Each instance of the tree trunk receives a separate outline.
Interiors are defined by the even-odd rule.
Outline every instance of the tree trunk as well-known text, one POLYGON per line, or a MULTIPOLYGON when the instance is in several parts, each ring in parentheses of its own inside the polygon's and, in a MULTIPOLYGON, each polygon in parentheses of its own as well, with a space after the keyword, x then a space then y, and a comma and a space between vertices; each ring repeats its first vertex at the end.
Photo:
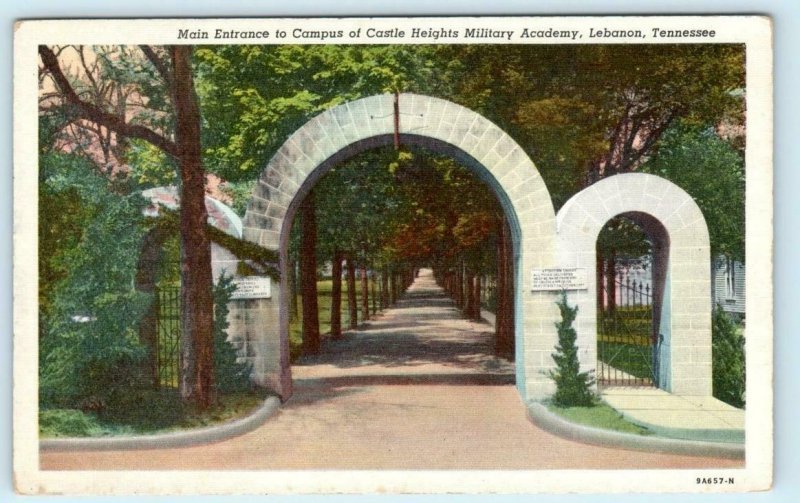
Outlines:
POLYGON ((381 282, 382 286, 381 290, 381 302, 382 310, 389 306, 389 280, 388 269, 384 267, 381 276, 381 282))
POLYGON ((369 288, 366 264, 362 261, 360 265, 360 275, 361 289, 362 293, 361 302, 362 320, 366 321, 370 319, 369 302, 369 288))
POLYGON ((497 353, 508 358, 513 358, 515 349, 514 310, 514 278, 513 247, 511 241, 510 230, 504 218, 499 227, 500 235, 498 240, 497 261, 498 266, 496 292, 497 304, 496 313, 496 349, 497 353))
POLYGON ((456 271, 455 278, 453 278, 455 282, 453 285, 455 288, 453 299, 456 303, 459 308, 463 305, 461 301, 461 282, 463 281, 461 272, 461 262, 459 261, 456 265, 456 271))
POLYGON ((358 313, 356 293, 355 263, 354 263, 352 258, 348 256, 347 261, 347 276, 348 298, 349 320, 349 327, 354 330, 358 325, 358 313))
POLYGON ((182 399, 202 409, 208 408, 214 399, 213 338, 213 305, 210 242, 206 229, 207 221, 207 212, 205 204, 205 175, 201 157, 200 114, 193 83, 191 63, 192 46, 171 46, 174 84, 174 102, 176 122, 175 138, 178 150, 178 161, 181 180, 181 201, 180 220, 181 242, 182 366, 180 389, 182 399))
POLYGON ((396 300, 396 287, 395 282, 396 280, 394 271, 390 269, 389 274, 387 275, 389 298, 389 305, 393 305, 396 300))
POLYGON ((473 315, 474 309, 473 303, 474 301, 473 289, 474 279, 474 275, 470 269, 466 269, 464 276, 465 288, 465 292, 463 309, 463 313, 466 318, 471 319, 473 315))
POLYGON ((474 281, 473 292, 473 308, 472 319, 475 321, 479 321, 482 319, 481 314, 481 275, 476 275, 473 280, 474 281))
POLYGON ((332 272, 331 312, 330 324, 331 326, 330 331, 331 335, 334 339, 338 339, 342 337, 341 323, 342 279, 342 263, 343 257, 341 252, 337 251, 333 253, 332 272))
POLYGON ((370 280, 371 297, 372 311, 373 316, 377 314, 377 304, 376 287, 377 279, 374 273, 370 280))
POLYGON ((317 354, 320 349, 320 335, 318 311, 316 257, 316 227, 314 195, 312 191, 305 199, 301 206, 301 248, 300 252, 301 270, 302 308, 302 349, 304 354, 317 354))

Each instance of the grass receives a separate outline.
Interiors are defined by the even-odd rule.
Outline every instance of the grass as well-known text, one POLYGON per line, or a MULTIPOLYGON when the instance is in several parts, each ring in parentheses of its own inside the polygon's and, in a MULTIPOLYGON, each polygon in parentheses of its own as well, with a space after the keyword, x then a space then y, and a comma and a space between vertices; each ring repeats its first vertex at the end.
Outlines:
MULTIPOLYGON (((331 307, 332 301, 332 280, 317 280, 318 315, 321 334, 330 334, 331 307)), ((298 294, 297 298, 298 308, 298 315, 296 319, 290 321, 289 332, 290 354, 293 362, 302 353, 302 297, 298 294)), ((347 330, 350 325, 350 319, 347 299, 348 295, 347 281, 342 280, 341 322, 342 330, 347 330)), ((356 280, 356 303, 358 307, 359 324, 363 321, 361 317, 361 287, 360 280, 356 280)), ((372 317, 372 291, 370 282, 370 312, 372 317)), ((379 297, 380 285, 375 284, 375 295, 379 297)))
POLYGON ((545 403, 548 410, 571 422, 587 426, 603 429, 639 435, 652 435, 652 432, 646 428, 637 425, 627 420, 617 411, 601 400, 597 400, 596 404, 591 407, 562 407, 556 406, 551 403, 545 403))
POLYGON ((651 346, 652 312, 650 306, 618 306, 613 316, 601 313, 598 319, 598 359, 615 368, 635 377, 647 379, 652 378, 652 351, 651 346))
POLYGON ((598 342, 598 358, 607 364, 632 376, 644 379, 648 379, 652 378, 652 365, 651 361, 652 357, 650 346, 643 346, 635 344, 610 343, 598 342))
POLYGON ((39 411, 39 432, 41 438, 118 436, 160 433, 214 425, 248 415, 264 402, 263 394, 255 392, 234 393, 219 397, 217 404, 203 412, 180 406, 180 401, 174 392, 163 392, 147 391, 148 397, 136 396, 137 400, 147 400, 138 403, 148 403, 147 407, 129 407, 127 403, 97 414, 74 409, 44 409, 39 411))

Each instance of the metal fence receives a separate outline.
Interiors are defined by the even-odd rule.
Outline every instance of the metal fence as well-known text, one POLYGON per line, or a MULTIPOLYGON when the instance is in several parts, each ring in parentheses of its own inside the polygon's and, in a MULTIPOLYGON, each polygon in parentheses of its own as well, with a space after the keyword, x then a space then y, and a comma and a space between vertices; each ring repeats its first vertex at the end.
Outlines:
POLYGON ((178 388, 181 363, 181 348, 180 287, 158 287, 155 292, 156 311, 156 359, 157 373, 156 388, 178 388))
POLYGON ((601 307, 598 311, 598 348, 597 382, 599 386, 655 386, 657 371, 657 353, 654 348, 653 325, 653 297, 649 279, 632 280, 628 277, 624 278, 618 272, 611 287, 606 280, 600 285, 598 294, 604 294, 601 307))

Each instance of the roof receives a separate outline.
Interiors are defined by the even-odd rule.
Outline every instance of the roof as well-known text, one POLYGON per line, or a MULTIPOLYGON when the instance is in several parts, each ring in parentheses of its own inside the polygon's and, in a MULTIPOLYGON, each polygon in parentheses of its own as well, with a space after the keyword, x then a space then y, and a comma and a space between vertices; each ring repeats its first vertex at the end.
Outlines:
MULTIPOLYGON (((205 200, 208 217, 208 223, 218 229, 230 235, 241 239, 243 230, 241 218, 229 206, 218 200, 205 195, 205 200)), ((178 210, 180 206, 180 196, 175 186, 165 186, 144 190, 141 195, 151 203, 142 211, 145 216, 155 217, 159 216, 159 207, 164 207, 171 210, 178 210)))

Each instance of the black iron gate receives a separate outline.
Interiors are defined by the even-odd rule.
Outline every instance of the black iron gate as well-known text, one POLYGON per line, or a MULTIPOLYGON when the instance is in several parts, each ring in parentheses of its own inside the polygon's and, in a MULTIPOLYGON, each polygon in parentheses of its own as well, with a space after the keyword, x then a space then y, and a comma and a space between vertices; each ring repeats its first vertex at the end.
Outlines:
POLYGON ((155 290, 156 314, 156 359, 157 375, 156 386, 162 388, 178 388, 179 382, 181 359, 180 343, 181 335, 180 302, 180 287, 159 287, 155 290))
POLYGON ((653 326, 653 294, 649 280, 645 278, 633 279, 617 273, 611 286, 607 280, 600 285, 598 293, 603 295, 598 310, 598 345, 597 381, 599 386, 656 386, 658 369, 656 336, 653 326))

